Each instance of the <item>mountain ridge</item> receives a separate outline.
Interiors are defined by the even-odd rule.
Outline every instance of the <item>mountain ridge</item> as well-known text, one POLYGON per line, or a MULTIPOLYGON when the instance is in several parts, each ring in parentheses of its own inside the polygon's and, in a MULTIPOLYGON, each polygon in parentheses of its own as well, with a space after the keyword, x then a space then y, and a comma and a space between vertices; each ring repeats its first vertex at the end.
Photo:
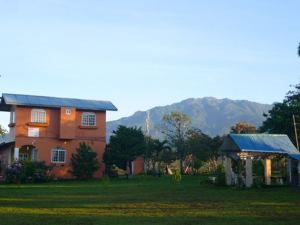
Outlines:
POLYGON ((226 98, 219 99, 211 96, 207 97, 197 98, 188 98, 181 101, 162 106, 157 106, 145 111, 137 111, 132 115, 128 117, 124 117, 117 120, 107 122, 107 136, 109 137, 113 131, 120 125, 141 127, 144 132, 145 130, 146 120, 148 116, 147 115, 149 112, 150 130, 150 135, 158 138, 162 137, 161 131, 159 127, 162 122, 162 118, 164 114, 174 111, 179 111, 188 115, 192 120, 192 127, 198 128, 210 136, 223 135, 229 132, 231 126, 235 125, 238 122, 247 122, 256 125, 258 128, 264 120, 263 113, 267 113, 272 108, 272 104, 264 104, 247 100, 233 100, 226 98))

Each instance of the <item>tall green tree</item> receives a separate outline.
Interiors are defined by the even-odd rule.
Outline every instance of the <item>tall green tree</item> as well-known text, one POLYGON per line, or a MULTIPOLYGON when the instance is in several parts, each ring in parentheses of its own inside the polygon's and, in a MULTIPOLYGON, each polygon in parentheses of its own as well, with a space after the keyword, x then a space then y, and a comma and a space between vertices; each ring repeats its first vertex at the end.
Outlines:
MULTIPOLYGON (((260 132, 276 133, 280 133, 287 134, 295 144, 296 140, 295 133, 293 123, 293 114, 299 124, 300 120, 300 84, 294 85, 294 89, 288 92, 283 102, 281 103, 276 103, 273 107, 268 113, 264 115, 266 119, 263 124, 260 128, 260 132)), ((298 133, 300 131, 298 127, 298 133)))
POLYGON ((113 135, 110 137, 110 141, 106 149, 104 156, 104 161, 107 167, 114 165, 125 170, 129 168, 131 175, 132 173, 131 168, 131 163, 139 156, 144 155, 146 147, 144 134, 140 128, 133 127, 119 126, 116 131, 113 131, 113 135))
POLYGON ((162 141, 161 141, 157 139, 152 139, 150 146, 152 154, 152 159, 155 165, 156 174, 159 175, 161 174, 160 168, 161 166, 161 162, 171 163, 169 162, 173 159, 169 158, 172 156, 171 148, 166 140, 162 141))
POLYGON ((90 146, 85 143, 80 143, 78 148, 76 154, 72 154, 71 159, 71 163, 72 169, 71 173, 78 179, 88 179, 92 178, 94 174, 97 170, 99 168, 99 164, 97 160, 97 154, 90 146))
POLYGON ((193 156, 193 160, 199 160, 203 162, 209 160, 217 160, 218 154, 219 149, 223 142, 223 138, 218 136, 212 138, 209 136, 203 133, 201 130, 197 129, 191 129, 188 133, 187 145, 189 149, 189 151, 193 156))
POLYGON ((191 120, 187 115, 181 112, 172 112, 163 116, 163 123, 164 121, 163 128, 165 130, 161 131, 166 135, 168 141, 175 147, 177 154, 177 156, 180 162, 180 170, 182 174, 184 170, 183 166, 183 162, 185 159, 188 153, 188 149, 186 145, 187 135, 188 132, 190 128, 191 120))

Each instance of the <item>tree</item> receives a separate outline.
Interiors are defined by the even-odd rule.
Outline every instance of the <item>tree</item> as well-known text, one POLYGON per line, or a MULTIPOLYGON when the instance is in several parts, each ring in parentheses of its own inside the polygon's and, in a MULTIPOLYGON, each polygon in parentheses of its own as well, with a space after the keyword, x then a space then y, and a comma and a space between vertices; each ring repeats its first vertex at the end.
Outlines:
POLYGON ((96 156, 97 158, 97 153, 91 149, 91 147, 84 143, 80 143, 76 154, 72 154, 71 159, 71 163, 72 169, 71 173, 78 179, 88 179, 92 178, 94 174, 99 167, 99 165, 96 156))
POLYGON ((171 163, 169 162, 172 161, 172 154, 171 149, 166 140, 162 141, 161 141, 157 139, 151 139, 150 143, 149 144, 149 148, 150 148, 152 153, 152 157, 151 157, 154 162, 155 166, 154 167, 157 175, 160 175, 160 172, 161 162, 171 163))
POLYGON ((210 153, 212 141, 211 137, 203 133, 202 132, 201 130, 197 129, 190 129, 187 133, 187 146, 189 150, 189 152, 193 155, 193 159, 198 159, 202 161, 206 161, 210 156, 210 153))
POLYGON ((189 149, 189 151, 192 155, 192 159, 191 164, 193 168, 195 173, 198 171, 201 166, 206 165, 210 162, 214 162, 215 165, 217 165, 217 160, 219 153, 219 149, 223 142, 223 140, 221 137, 217 136, 213 138, 203 133, 201 130, 197 129, 190 129, 188 132, 187 145, 189 149))
POLYGON ((300 121, 300 84, 294 85, 294 89, 288 92, 283 102, 281 103, 276 103, 273 107, 268 113, 264 115, 266 119, 263 124, 260 128, 260 132, 276 133, 280 133, 287 134, 295 144, 296 140, 295 133, 293 123, 293 116, 295 114, 296 120, 300 121))
POLYGON ((298 55, 300 58, 300 44, 299 42, 298 51, 298 55))
POLYGON ((129 168, 130 172, 128 173, 132 174, 131 163, 139 156, 144 155, 146 147, 144 135, 140 128, 133 127, 119 126, 117 130, 113 131, 113 135, 110 138, 110 142, 107 146, 104 156, 104 162, 108 168, 114 165, 125 170, 129 168))
POLYGON ((4 136, 7 132, 7 130, 6 129, 1 126, 3 125, 0 125, 0 136, 4 136))
POLYGON ((231 127, 231 129, 230 133, 239 134, 252 134, 256 133, 256 126, 245 122, 240 122, 238 123, 234 126, 231 127))
POLYGON ((183 166, 183 162, 188 154, 186 145, 187 133, 190 127, 189 127, 191 123, 191 119, 185 114, 180 112, 172 112, 168 114, 163 115, 164 127, 163 133, 167 136, 168 141, 175 147, 178 159, 180 160, 180 170, 182 174, 184 170, 183 166))

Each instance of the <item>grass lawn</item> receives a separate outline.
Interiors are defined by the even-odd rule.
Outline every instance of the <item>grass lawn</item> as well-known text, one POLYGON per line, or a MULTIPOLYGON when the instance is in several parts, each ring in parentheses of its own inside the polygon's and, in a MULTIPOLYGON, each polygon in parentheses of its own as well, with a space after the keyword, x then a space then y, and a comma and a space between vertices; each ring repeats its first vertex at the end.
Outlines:
POLYGON ((175 224, 179 225, 192 224, 265 224, 300 224, 300 188, 294 187, 274 187, 259 189, 237 190, 230 187, 218 187, 202 183, 203 178, 195 176, 183 177, 182 183, 173 183, 170 177, 157 178, 140 176, 128 181, 124 179, 111 180, 110 182, 90 181, 81 182, 73 181, 42 184, 10 185, 0 185, 0 224, 7 225, 24 224, 49 225, 69 224, 82 225, 105 224, 136 224, 140 225, 147 224, 175 224))

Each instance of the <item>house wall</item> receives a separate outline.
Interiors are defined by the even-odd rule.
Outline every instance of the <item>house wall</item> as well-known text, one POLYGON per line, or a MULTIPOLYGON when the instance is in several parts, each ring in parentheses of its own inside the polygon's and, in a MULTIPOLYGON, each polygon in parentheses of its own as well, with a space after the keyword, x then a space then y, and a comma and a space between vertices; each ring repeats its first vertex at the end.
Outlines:
POLYGON ((144 172, 144 157, 142 156, 140 156, 136 158, 134 162, 134 169, 133 174, 136 175, 144 172))
POLYGON ((24 145, 34 145, 38 150, 38 161, 44 161, 48 164, 54 166, 53 172, 57 177, 71 178, 70 169, 70 160, 72 153, 75 153, 79 143, 85 142, 87 144, 97 153, 100 164, 100 168, 95 175, 98 177, 102 176, 105 169, 102 159, 106 143, 106 112, 96 112, 96 127, 81 127, 81 117, 83 112, 91 112, 89 111, 82 111, 71 108, 72 113, 68 117, 65 113, 66 108, 57 109, 47 108, 43 108, 46 112, 46 124, 35 124, 31 123, 31 114, 32 108, 28 107, 22 107, 18 106, 16 109, 15 138, 16 137, 15 147, 20 148, 24 145), (61 163, 57 164, 51 163, 51 150, 57 147, 60 147, 67 150, 66 157, 66 162, 62 164, 61 163), (39 128, 39 137, 28 137, 28 128, 39 128))

